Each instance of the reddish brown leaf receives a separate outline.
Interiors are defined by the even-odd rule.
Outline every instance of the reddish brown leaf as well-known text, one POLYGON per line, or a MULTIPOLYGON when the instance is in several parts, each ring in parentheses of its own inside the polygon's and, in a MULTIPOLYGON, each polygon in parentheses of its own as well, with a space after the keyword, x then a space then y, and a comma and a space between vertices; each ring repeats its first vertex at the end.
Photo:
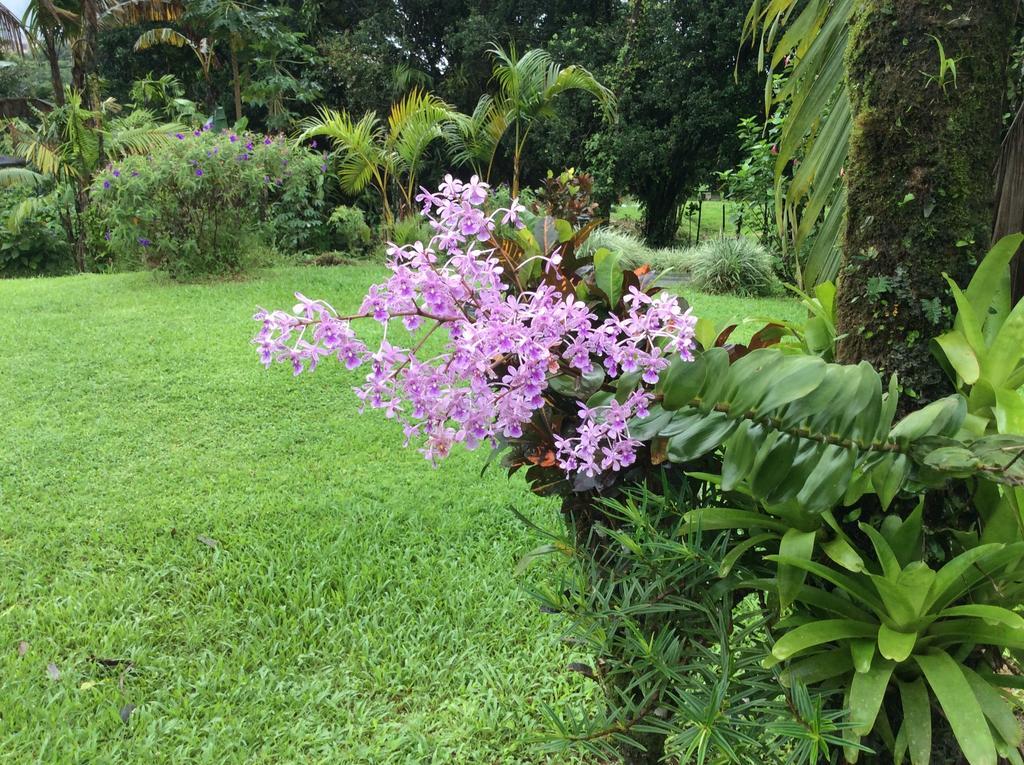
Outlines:
POLYGON ((23 640, 18 642, 17 648, 17 652, 19 657, 24 657, 27 653, 29 649, 29 644, 23 640))

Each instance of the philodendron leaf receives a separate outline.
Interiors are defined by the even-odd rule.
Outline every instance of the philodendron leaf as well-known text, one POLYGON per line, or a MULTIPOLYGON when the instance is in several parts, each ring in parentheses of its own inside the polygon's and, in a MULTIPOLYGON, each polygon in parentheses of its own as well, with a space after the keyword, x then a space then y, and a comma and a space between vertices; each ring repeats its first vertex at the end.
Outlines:
POLYGON ((997 753, 991 732, 981 707, 959 664, 944 651, 937 650, 929 654, 915 655, 915 659, 939 703, 969 765, 997 765, 997 753))
POLYGON ((878 636, 878 643, 879 653, 887 659, 898 662, 904 662, 912 653, 918 637, 916 632, 901 632, 894 630, 883 624, 879 627, 878 636))
POLYGON ((911 682, 898 682, 901 697, 904 720, 903 729, 906 733, 906 737, 911 765, 929 765, 931 752, 931 736, 932 728, 929 695, 923 679, 918 678, 911 682))
POLYGON ((875 661, 869 671, 862 673, 855 673, 851 682, 849 698, 849 713, 854 733, 861 736, 869 735, 873 727, 895 666, 892 661, 875 661))

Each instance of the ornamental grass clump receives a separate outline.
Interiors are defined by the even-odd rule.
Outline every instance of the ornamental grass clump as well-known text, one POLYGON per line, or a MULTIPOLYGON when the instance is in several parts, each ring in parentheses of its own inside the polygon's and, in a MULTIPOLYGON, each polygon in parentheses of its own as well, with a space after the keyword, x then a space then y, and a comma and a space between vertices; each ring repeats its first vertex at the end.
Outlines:
POLYGON ((157 151, 145 156, 130 156, 99 173, 91 189, 96 208, 91 221, 105 258, 115 261, 138 257, 146 267, 164 270, 173 278, 182 279, 243 272, 260 248, 277 247, 290 250, 300 248, 319 222, 327 157, 288 141, 282 136, 274 137, 245 132, 215 132, 206 128, 177 133, 157 151))

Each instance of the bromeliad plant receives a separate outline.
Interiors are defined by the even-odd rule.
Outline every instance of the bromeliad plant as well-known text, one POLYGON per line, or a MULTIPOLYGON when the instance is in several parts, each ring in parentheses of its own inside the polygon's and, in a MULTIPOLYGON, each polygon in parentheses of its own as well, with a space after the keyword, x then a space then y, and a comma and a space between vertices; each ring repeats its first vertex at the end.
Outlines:
POLYGON ((535 493, 561 496, 569 530, 539 552, 569 555, 582 569, 574 585, 552 587, 539 594, 547 609, 564 612, 597 661, 581 674, 602 684, 607 713, 555 722, 562 742, 607 755, 613 746, 631 763, 658 763, 666 754, 705 761, 756 762, 756 737, 729 737, 724 729, 758 730, 770 716, 779 751, 757 755, 764 762, 818 762, 841 744, 850 763, 873 755, 924 765, 936 746, 958 746, 971 765, 995 765, 997 755, 1012 759, 1021 737, 1004 686, 1016 683, 1015 651, 1024 650, 1024 621, 1017 614, 1024 595, 1024 525, 1015 494, 1024 483, 1024 435, 973 428, 966 395, 956 393, 898 420, 898 382, 884 382, 870 365, 842 366, 809 354, 808 334, 771 324, 746 344, 728 343, 728 333, 706 333, 698 349, 696 320, 680 299, 659 290, 648 276, 624 269, 607 249, 584 258, 580 246, 598 221, 580 228, 546 216, 521 229, 519 202, 486 213, 487 185, 447 178, 439 190, 417 197, 436 234, 429 242, 390 248, 390 278, 374 287, 352 315, 300 295, 292 312, 259 310, 257 343, 263 363, 286 362, 299 375, 328 357, 368 371, 356 394, 365 405, 397 419, 430 460, 442 459, 455 444, 499 450, 510 473, 521 469, 535 493), (653 493, 678 492, 686 501, 667 505, 608 505, 638 484, 653 493), (781 720, 778 697, 765 690, 765 673, 733 658, 758 647, 793 717, 781 720), (357 321, 378 321, 384 339, 372 349, 356 335, 357 321), (721 686, 699 668, 703 660, 723 663, 721 686), (675 571, 700 579, 672 586, 675 571))

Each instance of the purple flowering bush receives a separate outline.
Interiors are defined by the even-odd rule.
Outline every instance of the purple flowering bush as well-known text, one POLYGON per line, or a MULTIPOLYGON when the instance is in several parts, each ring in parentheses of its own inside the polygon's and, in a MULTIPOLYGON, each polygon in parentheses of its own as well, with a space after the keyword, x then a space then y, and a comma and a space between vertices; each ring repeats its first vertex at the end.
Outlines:
POLYGON ((244 271, 260 247, 277 247, 287 250, 301 249, 312 232, 318 232, 324 195, 324 157, 283 138, 248 133, 218 132, 205 129, 179 133, 150 156, 130 156, 98 173, 91 189, 95 207, 91 216, 92 238, 109 260, 135 253, 147 267, 164 269, 175 279, 244 271))
POLYGON ((390 278, 372 287, 355 314, 342 314, 325 301, 299 295, 292 311, 258 311, 261 329, 255 339, 263 364, 287 363, 296 374, 313 369, 324 359, 336 360, 350 369, 366 367, 365 382, 355 390, 363 406, 381 410, 402 423, 407 443, 416 442, 431 461, 445 457, 454 445, 512 447, 511 468, 531 465, 530 479, 545 481, 551 474, 578 487, 632 466, 643 444, 630 434, 629 422, 647 417, 654 385, 674 354, 690 358, 696 319, 671 295, 642 282, 635 273, 620 269, 613 254, 599 250, 592 264, 577 260, 574 254, 588 232, 575 232, 561 220, 541 219, 535 232, 521 230, 519 202, 487 212, 488 187, 475 177, 465 183, 448 176, 435 194, 424 190, 417 198, 435 234, 430 241, 388 248, 390 278), (376 321, 386 328, 379 346, 370 349, 357 335, 358 321, 376 321), (425 342, 438 331, 443 334, 441 351, 425 342), (400 323, 410 341, 401 342, 391 325, 400 323))

